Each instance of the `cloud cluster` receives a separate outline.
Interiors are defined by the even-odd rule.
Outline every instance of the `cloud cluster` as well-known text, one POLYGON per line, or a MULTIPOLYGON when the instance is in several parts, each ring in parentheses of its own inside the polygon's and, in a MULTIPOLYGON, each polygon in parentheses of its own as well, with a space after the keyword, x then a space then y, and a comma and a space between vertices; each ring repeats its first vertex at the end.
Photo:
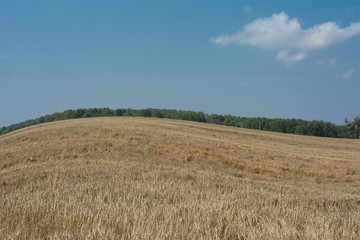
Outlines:
POLYGON ((274 14, 270 17, 261 19, 257 19, 247 25, 236 33, 231 35, 225 34, 211 39, 211 42, 223 45, 227 45, 232 43, 237 44, 246 44, 263 49, 274 50, 278 50, 277 59, 286 62, 294 62, 299 61, 305 58, 308 51, 316 49, 324 48, 336 43, 339 43, 355 35, 360 34, 360 22, 354 23, 347 27, 341 28, 334 22, 328 22, 320 24, 317 24, 307 29, 303 29, 297 18, 290 19, 286 13, 282 12, 278 14, 274 14))

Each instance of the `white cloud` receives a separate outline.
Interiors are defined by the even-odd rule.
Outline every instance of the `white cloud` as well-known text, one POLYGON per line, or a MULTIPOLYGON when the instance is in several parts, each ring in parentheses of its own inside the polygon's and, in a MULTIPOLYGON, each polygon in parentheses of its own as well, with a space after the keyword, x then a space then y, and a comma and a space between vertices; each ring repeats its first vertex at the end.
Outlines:
POLYGON ((317 24, 307 29, 303 29, 297 18, 290 19, 286 13, 282 12, 281 13, 271 15, 273 16, 267 18, 257 19, 243 27, 243 29, 232 35, 226 34, 213 38, 211 38, 211 42, 225 46, 232 43, 240 45, 242 44, 246 44, 263 49, 274 50, 280 50, 276 59, 285 61, 292 60, 293 62, 303 60, 307 54, 306 52, 311 50, 324 48, 336 43, 339 43, 355 35, 360 34, 360 22, 353 23, 349 27, 341 28, 334 22, 328 22, 320 24, 317 24), (289 50, 295 50, 299 52, 292 56, 288 55, 289 50))
POLYGON ((342 75, 343 80, 344 79, 348 79, 352 77, 355 70, 356 69, 351 69, 349 70, 342 75))
POLYGON ((324 65, 329 66, 331 67, 336 65, 337 61, 337 58, 336 57, 332 57, 332 58, 326 60, 324 59, 318 60, 316 63, 320 65, 324 65))
POLYGON ((245 6, 243 9, 244 12, 249 13, 251 14, 252 12, 252 8, 249 6, 245 6))
POLYGON ((7 59, 7 55, 5 54, 1 54, 0 58, 3 59, 7 59))
POLYGON ((319 65, 323 65, 325 61, 322 59, 320 61, 319 59, 316 63, 319 65))
POLYGON ((330 66, 334 66, 337 62, 337 58, 333 57, 334 58, 330 58, 328 64, 330 66))
POLYGON ((303 59, 306 57, 306 53, 301 51, 291 55, 289 55, 289 51, 287 50, 280 50, 277 55, 276 60, 281 60, 285 62, 290 63, 302 60, 303 59))

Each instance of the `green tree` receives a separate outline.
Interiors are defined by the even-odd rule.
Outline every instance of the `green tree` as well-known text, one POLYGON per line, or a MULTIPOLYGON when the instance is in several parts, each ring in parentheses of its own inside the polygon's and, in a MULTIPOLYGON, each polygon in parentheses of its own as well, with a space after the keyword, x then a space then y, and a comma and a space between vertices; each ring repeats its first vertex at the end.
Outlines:
POLYGON ((208 122, 211 123, 222 125, 224 124, 224 120, 225 120, 224 116, 215 114, 211 114, 208 118, 208 122))
POLYGON ((354 120, 350 122, 349 120, 345 119, 345 122, 347 127, 348 133, 348 137, 353 138, 359 138, 360 134, 360 116, 356 116, 354 120))
POLYGON ((118 116, 122 116, 123 114, 123 113, 122 109, 116 109, 115 112, 115 114, 113 115, 118 116))

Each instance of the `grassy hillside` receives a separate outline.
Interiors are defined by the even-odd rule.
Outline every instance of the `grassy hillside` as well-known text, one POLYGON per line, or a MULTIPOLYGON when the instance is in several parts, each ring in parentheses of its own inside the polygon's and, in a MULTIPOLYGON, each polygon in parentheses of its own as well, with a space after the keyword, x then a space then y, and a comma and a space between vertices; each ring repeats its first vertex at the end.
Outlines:
POLYGON ((321 138, 260 131, 186 121, 149 118, 115 117, 59 121, 42 124, 22 129, 0 136, 0 239, 357 239, 360 234, 360 146, 358 140, 321 138))

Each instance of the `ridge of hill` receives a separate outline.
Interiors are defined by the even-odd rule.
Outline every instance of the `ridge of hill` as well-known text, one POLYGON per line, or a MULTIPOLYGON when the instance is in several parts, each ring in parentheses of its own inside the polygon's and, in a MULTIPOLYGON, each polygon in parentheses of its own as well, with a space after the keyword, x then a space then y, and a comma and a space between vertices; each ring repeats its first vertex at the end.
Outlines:
POLYGON ((32 126, 9 133, 0 137, 0 239, 269 239, 341 239, 356 239, 360 234, 360 146, 357 140, 324 138, 269 132, 179 120, 133 117, 101 117, 58 121, 32 126))
POLYGON ((114 110, 107 108, 91 108, 87 109, 67 110, 63 112, 59 112, 37 118, 33 120, 29 120, 16 124, 0 128, 0 135, 19 129, 26 127, 43 123, 61 120, 93 117, 114 116, 135 116, 161 118, 176 119, 212 123, 222 125, 261 130, 312 136, 340 138, 359 138, 360 134, 360 115, 352 121, 345 120, 346 125, 336 125, 330 122, 320 121, 315 120, 307 121, 300 119, 283 119, 277 118, 273 119, 256 117, 239 117, 228 115, 208 114, 201 112, 160 109, 142 109, 138 110, 132 109, 118 109, 114 110))

